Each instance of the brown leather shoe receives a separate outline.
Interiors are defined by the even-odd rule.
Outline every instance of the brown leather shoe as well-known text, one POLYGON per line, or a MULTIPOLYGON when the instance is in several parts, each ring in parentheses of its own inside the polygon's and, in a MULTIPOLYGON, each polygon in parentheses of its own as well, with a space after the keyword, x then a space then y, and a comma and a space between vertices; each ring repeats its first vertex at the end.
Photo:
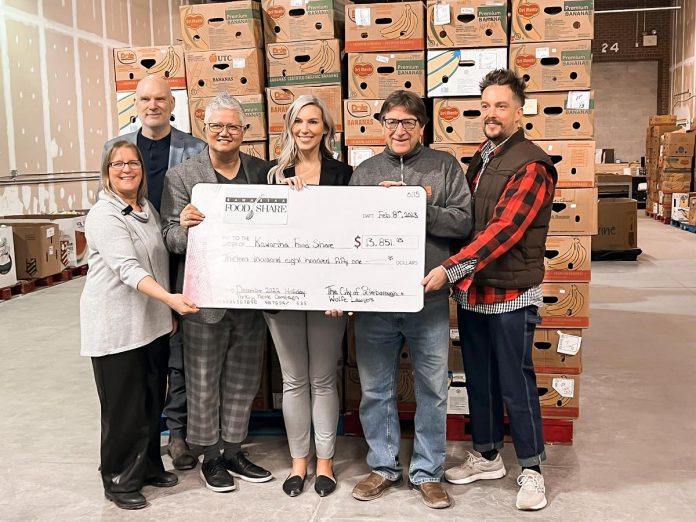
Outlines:
POLYGON ((389 480, 374 472, 371 472, 370 475, 358 483, 354 488, 352 494, 355 499, 363 501, 369 501, 380 497, 387 488, 396 487, 402 484, 402 477, 395 481, 389 480))
POLYGON ((175 436, 170 436, 168 447, 168 453, 171 457, 174 468, 178 470, 187 470, 195 468, 198 461, 192 454, 188 446, 183 438, 175 436))
POLYGON ((419 485, 413 485, 413 487, 421 492, 422 499, 426 506, 435 509, 441 509, 449 507, 451 503, 450 497, 441 482, 426 482, 419 485))

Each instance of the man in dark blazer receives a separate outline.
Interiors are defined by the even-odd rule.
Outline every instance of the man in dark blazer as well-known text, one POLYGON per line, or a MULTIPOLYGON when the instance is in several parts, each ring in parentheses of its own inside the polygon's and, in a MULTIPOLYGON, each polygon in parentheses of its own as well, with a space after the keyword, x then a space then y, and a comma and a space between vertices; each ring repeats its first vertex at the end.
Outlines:
MULTIPOLYGON (((271 473, 249 461, 240 448, 247 434, 251 405, 259 387, 263 354, 265 323, 260 311, 241 309, 207 309, 203 308, 194 320, 183 319, 184 351, 188 397, 188 443, 200 447, 204 457, 200 475, 207 488, 218 493, 235 489, 233 476, 252 482, 264 482, 272 479, 271 473), (225 453, 220 455, 220 442, 225 453)), ((164 241, 169 251, 183 256, 178 272, 177 289, 182 290, 184 269, 183 265, 189 228, 203 221, 204 217, 190 202, 194 186, 199 183, 246 184, 265 184, 270 163, 239 152, 246 126, 242 107, 236 99, 225 93, 214 98, 206 108, 204 121, 208 148, 193 158, 170 169, 166 175, 162 204, 162 221, 164 241)))
MULTIPOLYGON (((156 76, 148 76, 139 82, 136 89, 135 105, 142 127, 137 131, 111 139, 104 145, 104 155, 114 143, 125 140, 137 145, 143 157, 148 184, 148 199, 159 213, 165 175, 168 169, 200 153, 207 146, 203 141, 179 130, 171 126, 171 115, 176 103, 168 84, 164 79, 156 76)), ((164 412, 170 434, 168 449, 175 469, 182 470, 192 469, 197 463, 186 443, 187 409, 182 333, 178 331, 170 340, 170 353, 168 363, 168 389, 164 412)), ((178 264, 178 256, 172 254, 170 264, 170 277, 172 285, 176 279, 176 268, 178 264)))

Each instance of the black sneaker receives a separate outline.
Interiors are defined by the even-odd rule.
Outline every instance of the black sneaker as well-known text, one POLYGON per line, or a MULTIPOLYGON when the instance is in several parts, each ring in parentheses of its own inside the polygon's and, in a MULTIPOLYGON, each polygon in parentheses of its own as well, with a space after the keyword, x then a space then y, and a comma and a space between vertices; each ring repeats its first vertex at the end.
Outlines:
POLYGON ((223 458, 226 468, 232 476, 237 477, 245 481, 257 483, 266 482, 273 479, 273 475, 268 471, 261 467, 254 464, 247 459, 243 452, 240 451, 230 459, 223 458))
POLYGON ((215 492, 228 492, 236 489, 233 478, 228 472, 225 466, 224 458, 221 456, 207 462, 203 462, 201 467, 200 476, 207 488, 215 492))

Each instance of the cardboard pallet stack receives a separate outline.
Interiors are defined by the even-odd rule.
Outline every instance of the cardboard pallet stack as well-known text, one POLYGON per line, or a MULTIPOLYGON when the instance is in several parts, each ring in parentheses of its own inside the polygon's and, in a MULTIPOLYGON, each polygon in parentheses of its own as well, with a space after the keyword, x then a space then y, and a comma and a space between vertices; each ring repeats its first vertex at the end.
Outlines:
POLYGON ((680 129, 676 124, 676 117, 673 115, 654 115, 649 118, 649 122, 646 131, 646 177, 648 185, 646 199, 646 213, 649 215, 656 215, 657 211, 660 149, 660 141, 663 134, 680 129))
POLYGON ((673 197, 673 193, 687 193, 691 190, 692 180, 692 164, 694 152, 694 133, 679 130, 665 133, 660 137, 660 150, 657 175, 657 200, 653 204, 653 210, 658 219, 666 223, 671 223, 673 197))

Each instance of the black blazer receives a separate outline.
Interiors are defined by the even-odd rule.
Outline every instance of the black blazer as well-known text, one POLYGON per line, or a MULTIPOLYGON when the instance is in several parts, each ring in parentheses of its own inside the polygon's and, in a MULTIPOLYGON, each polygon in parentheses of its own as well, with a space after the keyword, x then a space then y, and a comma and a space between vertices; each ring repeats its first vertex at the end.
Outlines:
MULTIPOLYGON (((353 169, 348 165, 335 159, 324 156, 322 159, 320 175, 319 185, 348 185, 353 169)), ((295 177, 295 171, 294 166, 285 169, 284 174, 286 178, 295 177)), ((277 160, 272 160, 272 166, 277 165, 277 160)))

